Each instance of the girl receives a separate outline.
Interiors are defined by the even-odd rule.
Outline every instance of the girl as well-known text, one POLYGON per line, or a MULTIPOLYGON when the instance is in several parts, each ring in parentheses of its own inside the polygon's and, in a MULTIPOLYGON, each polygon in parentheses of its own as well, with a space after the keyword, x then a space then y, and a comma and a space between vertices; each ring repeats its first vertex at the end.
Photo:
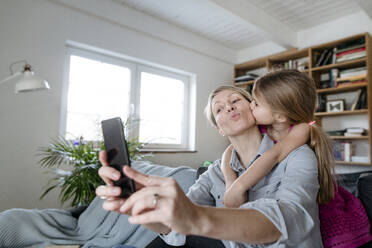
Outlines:
POLYGON ((247 201, 247 196, 246 191, 256 184, 259 180, 269 173, 275 165, 284 159, 290 152, 307 143, 310 135, 310 145, 315 152, 318 162, 318 169, 320 181, 320 188, 318 196, 318 203, 325 203, 334 197, 334 190, 332 174, 333 170, 332 155, 333 153, 328 138, 321 129, 313 122, 316 103, 316 93, 315 84, 312 79, 303 73, 296 70, 284 70, 269 73, 258 79, 255 83, 253 90, 253 100, 251 103, 251 108, 257 124, 262 125, 260 129, 262 133, 266 133, 274 140, 279 141, 273 147, 261 156, 238 178, 236 172, 228 165, 231 158, 232 146, 230 145, 223 154, 221 168, 225 177, 226 187, 226 192, 224 196, 224 203, 226 207, 238 207, 247 201))

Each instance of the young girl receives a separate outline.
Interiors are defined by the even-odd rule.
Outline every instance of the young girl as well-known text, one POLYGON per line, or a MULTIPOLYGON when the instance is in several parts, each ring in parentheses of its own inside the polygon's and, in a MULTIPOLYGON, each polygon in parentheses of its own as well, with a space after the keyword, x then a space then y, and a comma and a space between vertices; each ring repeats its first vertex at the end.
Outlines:
POLYGON ((296 70, 283 70, 269 73, 258 79, 255 83, 253 90, 253 100, 251 103, 252 112, 257 124, 261 125, 261 132, 265 133, 277 142, 273 147, 264 153, 238 178, 235 171, 228 165, 231 158, 232 147, 230 145, 223 154, 221 168, 225 178, 226 186, 226 190, 224 198, 224 204, 228 207, 238 207, 246 201, 246 191, 254 185, 262 178, 271 171, 274 166, 285 158, 295 149, 308 142, 310 137, 310 146, 314 151, 317 158, 319 178, 326 178, 319 182, 320 188, 317 199, 319 203, 325 203, 334 197, 334 181, 332 175, 333 170, 332 155, 333 154, 329 140, 320 127, 315 124, 314 115, 316 104, 316 93, 315 84, 312 79, 303 73, 296 70))

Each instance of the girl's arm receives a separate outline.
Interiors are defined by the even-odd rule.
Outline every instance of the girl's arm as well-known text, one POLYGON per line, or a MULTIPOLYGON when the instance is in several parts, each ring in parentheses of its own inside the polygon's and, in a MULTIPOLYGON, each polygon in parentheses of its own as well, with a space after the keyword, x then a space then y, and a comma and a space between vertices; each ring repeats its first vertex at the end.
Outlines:
POLYGON ((309 139, 310 135, 310 126, 306 123, 301 123, 294 126, 287 136, 284 137, 281 141, 277 143, 271 148, 265 152, 234 182, 226 193, 224 198, 224 202, 226 206, 233 207, 239 207, 242 203, 238 206, 235 199, 241 199, 245 192, 271 171, 274 166, 288 156, 290 152, 299 147, 307 143, 309 139))
POLYGON ((226 188, 226 190, 230 187, 237 178, 237 176, 235 172, 229 165, 231 159, 232 147, 233 149, 232 145, 229 145, 224 152, 222 156, 221 163, 221 170, 224 176, 226 188))

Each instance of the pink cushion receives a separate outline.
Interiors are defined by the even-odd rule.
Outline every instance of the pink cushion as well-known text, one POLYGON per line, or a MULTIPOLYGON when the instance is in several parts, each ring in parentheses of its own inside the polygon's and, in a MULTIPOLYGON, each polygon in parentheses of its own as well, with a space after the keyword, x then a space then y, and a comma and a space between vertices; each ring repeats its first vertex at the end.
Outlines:
POLYGON ((351 248, 360 246, 372 240, 372 237, 370 231, 370 224, 364 208, 360 200, 346 190, 339 186, 338 187, 335 193, 335 198, 326 204, 320 204, 319 209, 320 227, 324 248, 351 248))

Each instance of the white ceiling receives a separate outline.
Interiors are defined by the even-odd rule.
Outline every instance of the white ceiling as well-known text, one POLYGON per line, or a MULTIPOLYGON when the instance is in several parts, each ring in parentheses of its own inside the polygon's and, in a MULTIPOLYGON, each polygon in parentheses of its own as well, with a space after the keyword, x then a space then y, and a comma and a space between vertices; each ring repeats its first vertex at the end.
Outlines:
POLYGON ((365 11, 372 19, 372 0, 110 0, 119 5, 124 5, 191 32, 235 50, 239 50, 254 46, 269 41, 271 41, 285 47, 296 47, 297 32, 324 23, 361 11, 365 11))

